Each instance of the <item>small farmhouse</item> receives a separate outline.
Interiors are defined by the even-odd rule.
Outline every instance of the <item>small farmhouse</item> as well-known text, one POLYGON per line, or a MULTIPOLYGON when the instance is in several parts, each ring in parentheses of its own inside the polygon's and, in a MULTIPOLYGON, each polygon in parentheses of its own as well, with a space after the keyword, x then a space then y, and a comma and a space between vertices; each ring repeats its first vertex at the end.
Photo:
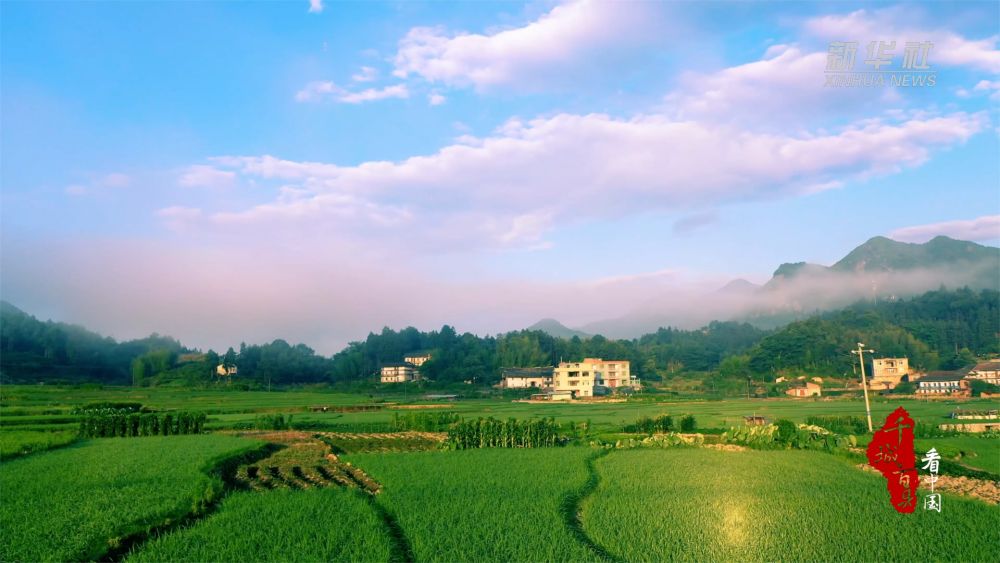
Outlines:
POLYGON ((381 377, 380 379, 382 383, 397 383, 420 380, 420 376, 419 372, 415 366, 409 363, 388 363, 383 365, 381 369, 381 377))
POLYGON ((432 358, 430 351, 416 351, 404 355, 404 361, 416 367, 419 367, 432 358))
POLYGON ((232 376, 237 374, 238 370, 235 365, 227 366, 223 364, 219 364, 216 369, 216 375, 220 377, 232 376))
POLYGON ((1000 385, 1000 360, 993 360, 979 363, 965 376, 969 380, 977 380, 996 385, 1000 385))
POLYGON ((500 387, 508 389, 549 389, 553 387, 553 367, 533 367, 529 368, 505 368, 502 370, 500 387))
POLYGON ((786 391, 786 395, 794 397, 817 397, 821 396, 821 387, 817 383, 807 382, 804 385, 792 387, 786 391))
POLYGON ((873 390, 885 390, 894 389, 909 373, 908 358, 903 357, 901 358, 877 358, 873 359, 872 375, 869 381, 870 385, 873 390))
POLYGON ((965 374, 953 372, 939 372, 931 372, 917 380, 918 389, 916 391, 917 394, 926 395, 969 395, 968 383, 965 379, 965 374))

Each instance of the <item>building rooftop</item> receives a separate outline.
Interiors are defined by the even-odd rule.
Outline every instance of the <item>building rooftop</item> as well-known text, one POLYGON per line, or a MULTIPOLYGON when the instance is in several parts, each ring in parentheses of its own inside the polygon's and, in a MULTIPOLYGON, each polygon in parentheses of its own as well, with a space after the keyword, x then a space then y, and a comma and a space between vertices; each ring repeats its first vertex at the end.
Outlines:
POLYGON ((553 376, 554 368, 552 367, 533 367, 529 368, 503 368, 502 373, 502 378, 528 378, 547 377, 551 378, 553 376))
POLYGON ((431 350, 419 350, 410 352, 404 354, 404 357, 431 357, 431 350))
POLYGON ((388 362, 382 364, 382 367, 415 367, 411 364, 406 362, 388 362))
POLYGON ((931 372, 917 380, 917 384, 924 382, 942 382, 957 381, 964 378, 965 374, 954 372, 944 372, 938 371, 936 372, 931 372))
POLYGON ((976 364, 972 371, 996 371, 1000 370, 1000 360, 990 360, 992 361, 981 362, 976 364))

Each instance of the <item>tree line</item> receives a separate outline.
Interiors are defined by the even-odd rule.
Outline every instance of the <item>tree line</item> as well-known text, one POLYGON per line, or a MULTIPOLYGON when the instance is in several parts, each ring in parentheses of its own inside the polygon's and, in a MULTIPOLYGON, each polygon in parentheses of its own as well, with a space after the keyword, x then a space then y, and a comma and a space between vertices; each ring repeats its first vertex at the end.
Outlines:
POLYGON ((0 311, 0 378, 4 382, 96 382, 112 384, 196 386, 216 383, 246 388, 322 383, 374 382, 382 365, 402 361, 405 355, 422 349, 433 357, 420 368, 424 377, 443 384, 466 382, 485 385, 499 382, 503 368, 551 366, 588 357, 630 361, 632 374, 648 381, 679 376, 700 378, 715 389, 741 388, 748 376, 766 380, 784 372, 834 376, 853 375, 853 359, 849 352, 860 341, 886 357, 906 356, 916 369, 959 369, 985 355, 1000 353, 1000 291, 940 290, 910 299, 858 303, 844 309, 793 322, 773 331, 742 322, 714 322, 694 331, 667 327, 635 339, 610 340, 602 336, 558 338, 541 331, 522 330, 493 336, 461 335, 450 325, 429 333, 410 327, 400 330, 384 329, 350 345, 331 357, 323 357, 304 344, 291 345, 282 339, 259 345, 242 344, 221 354, 187 349, 174 339, 154 334, 148 338, 119 343, 70 324, 40 321, 4 302, 0 311), (235 376, 216 376, 218 364, 238 368, 235 376))

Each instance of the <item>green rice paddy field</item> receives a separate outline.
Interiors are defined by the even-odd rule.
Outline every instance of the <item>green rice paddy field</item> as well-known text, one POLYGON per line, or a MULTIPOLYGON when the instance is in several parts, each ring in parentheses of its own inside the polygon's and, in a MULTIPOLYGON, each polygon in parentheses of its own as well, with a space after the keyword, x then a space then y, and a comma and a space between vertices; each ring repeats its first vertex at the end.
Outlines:
MULTIPOLYGON (((945 492, 942 512, 895 513, 890 507, 883 477, 856 469, 857 459, 815 451, 725 451, 692 447, 609 451, 584 445, 533 449, 500 449, 346 454, 341 457, 379 486, 363 490, 332 478, 323 484, 300 479, 280 481, 282 485, 242 491, 230 477, 237 464, 271 455, 261 442, 222 434, 129 438, 75 439, 72 407, 95 401, 133 401, 161 409, 203 407, 219 429, 265 412, 283 412, 319 423, 388 423, 394 411, 386 407, 372 411, 310 412, 309 406, 373 405, 372 397, 325 393, 251 393, 142 390, 87 391, 6 387, 0 400, 0 561, 94 560, 173 561, 649 561, 672 560, 727 561, 994 561, 1000 559, 1000 507, 945 492)), ((645 401, 583 405, 538 405, 496 400, 460 400, 444 409, 465 416, 528 417, 553 416, 562 421, 591 421, 593 432, 619 432, 623 423, 658 414, 695 413, 700 427, 724 427, 751 413, 802 421, 812 414, 858 414, 859 401, 645 401)), ((1000 440, 969 436, 917 440, 917 450, 935 447, 948 459, 1000 475, 1000 440)), ((881 402, 872 405, 877 418, 902 404, 920 421, 945 422, 955 403, 907 401, 881 402)), ((961 403, 964 408, 997 408, 987 400, 961 403)))

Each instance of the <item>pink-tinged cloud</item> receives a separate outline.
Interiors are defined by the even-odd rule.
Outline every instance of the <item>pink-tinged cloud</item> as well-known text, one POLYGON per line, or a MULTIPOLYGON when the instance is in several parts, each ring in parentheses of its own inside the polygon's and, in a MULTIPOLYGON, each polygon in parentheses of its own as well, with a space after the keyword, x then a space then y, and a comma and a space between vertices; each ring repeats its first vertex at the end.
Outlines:
POLYGON ((888 236, 893 239, 906 242, 923 243, 937 236, 946 236, 956 239, 974 241, 993 241, 1000 240, 1000 215, 989 215, 970 220, 956 220, 908 227, 894 230, 888 236))
POLYGON ((357 82, 370 82, 376 80, 379 74, 378 70, 373 67, 367 66, 362 66, 360 70, 351 77, 352 81, 357 82))
POLYGON ((353 104, 394 98, 405 99, 409 97, 409 88, 404 84, 393 85, 380 88, 371 88, 354 92, 344 89, 329 81, 317 81, 309 83, 295 94, 295 100, 301 102, 311 102, 328 100, 343 103, 353 104))
POLYGON ((235 172, 224 170, 220 170, 214 167, 206 165, 193 165, 184 169, 178 178, 178 185, 185 187, 197 187, 220 188, 228 187, 234 184, 236 177, 235 172))
POLYGON ((309 0, 309 4, 308 13, 322 13, 324 9, 324 4, 323 0, 309 0))
POLYGON ((285 193, 270 202, 248 208, 217 210, 210 219, 220 225, 266 225, 274 230, 321 223, 346 236, 400 238, 419 246, 509 246, 516 241, 535 248, 550 225, 613 218, 651 211, 669 212, 734 202, 797 196, 833 187, 853 178, 887 174, 924 163, 934 150, 959 144, 986 127, 986 116, 959 112, 947 115, 915 117, 898 121, 872 119, 860 121, 836 132, 791 134, 758 133, 727 125, 674 120, 653 114, 620 120, 606 115, 560 115, 524 122, 513 119, 488 138, 468 138, 430 155, 414 157, 398 162, 376 161, 350 166, 281 160, 274 157, 215 157, 212 164, 244 175, 282 182, 285 193))
POLYGON ((479 89, 501 86, 524 87, 526 82, 566 71, 568 67, 586 64, 591 54, 637 42, 649 37, 650 9, 642 2, 612 2, 593 0, 579 0, 562 3, 529 24, 486 34, 449 33, 440 28, 419 27, 411 29, 401 41, 395 59, 395 75, 402 78, 414 75, 429 81, 458 86, 473 86, 479 89))
POLYGON ((899 6, 881 10, 858 10, 845 15, 829 15, 811 19, 806 22, 805 29, 815 36, 832 41, 858 41, 857 63, 861 64, 867 44, 872 41, 896 41, 896 47, 893 52, 897 58, 902 57, 906 42, 930 42, 934 45, 927 58, 932 68, 936 65, 962 66, 995 73, 1000 72, 1000 36, 996 35, 981 39, 969 39, 949 30, 932 25, 920 26, 913 24, 917 13, 907 6, 899 6))
POLYGON ((664 98, 664 112, 677 118, 747 125, 777 130, 787 130, 790 121, 806 128, 813 120, 880 114, 885 107, 892 89, 880 91, 866 88, 825 88, 824 76, 827 57, 825 52, 808 52, 795 45, 774 45, 767 51, 762 59, 712 72, 686 72, 680 76, 677 87, 664 98))

